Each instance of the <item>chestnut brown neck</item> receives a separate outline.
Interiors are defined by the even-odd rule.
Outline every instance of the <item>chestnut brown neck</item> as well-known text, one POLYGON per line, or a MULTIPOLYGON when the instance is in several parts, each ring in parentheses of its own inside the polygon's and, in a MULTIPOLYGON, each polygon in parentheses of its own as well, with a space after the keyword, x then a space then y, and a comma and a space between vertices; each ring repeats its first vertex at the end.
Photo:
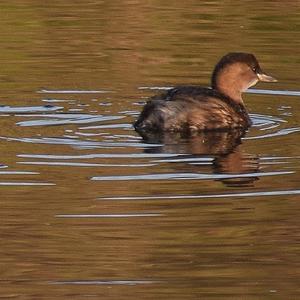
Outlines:
POLYGON ((242 98, 242 93, 248 88, 256 83, 257 81, 255 74, 250 71, 248 67, 241 63, 235 63, 231 65, 229 64, 224 67, 220 69, 215 69, 212 79, 212 88, 216 90, 229 97, 237 103, 244 105, 242 98))

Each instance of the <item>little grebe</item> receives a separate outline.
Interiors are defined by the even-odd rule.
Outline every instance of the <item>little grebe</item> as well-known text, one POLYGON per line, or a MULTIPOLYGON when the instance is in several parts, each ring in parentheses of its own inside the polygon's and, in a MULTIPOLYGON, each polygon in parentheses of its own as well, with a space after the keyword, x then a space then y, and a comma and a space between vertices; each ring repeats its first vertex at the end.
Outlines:
POLYGON ((242 99, 241 94, 250 87, 255 85, 258 81, 271 82, 277 81, 276 79, 264 73, 260 67, 258 62, 253 54, 241 53, 229 53, 223 57, 216 65, 212 75, 211 84, 211 88, 206 88, 195 86, 181 86, 173 88, 162 94, 151 98, 144 107, 138 119, 134 124, 135 129, 140 133, 152 131, 161 132, 181 132, 190 133, 199 131, 214 130, 227 130, 237 128, 248 128, 252 123, 249 116, 242 99))

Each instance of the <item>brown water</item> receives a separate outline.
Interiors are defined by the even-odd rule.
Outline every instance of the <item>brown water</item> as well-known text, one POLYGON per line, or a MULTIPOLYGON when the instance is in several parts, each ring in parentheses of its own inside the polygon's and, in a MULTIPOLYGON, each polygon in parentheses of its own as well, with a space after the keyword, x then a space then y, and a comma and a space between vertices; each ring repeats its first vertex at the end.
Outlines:
POLYGON ((300 142, 299 44, 300 17, 298 1, 173 1, 60 1, 42 2, 15 0, 0 5, 1 44, 0 99, 0 140, 0 192, 1 198, 0 299, 291 299, 300 299, 300 142), (233 134, 204 135, 188 140, 179 140, 171 137, 161 142, 145 143, 134 131, 131 125, 139 113, 146 98, 158 89, 179 84, 208 84, 211 71, 216 61, 228 51, 245 51, 255 53, 265 70, 279 79, 278 84, 261 84, 244 96, 255 124, 241 141, 233 134))

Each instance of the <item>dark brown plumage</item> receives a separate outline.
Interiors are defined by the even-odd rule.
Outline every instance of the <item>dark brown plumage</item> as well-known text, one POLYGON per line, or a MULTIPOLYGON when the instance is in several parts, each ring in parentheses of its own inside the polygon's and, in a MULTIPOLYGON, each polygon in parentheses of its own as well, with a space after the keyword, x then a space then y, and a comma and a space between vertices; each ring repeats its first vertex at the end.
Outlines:
POLYGON ((229 53, 222 58, 215 67, 212 76, 212 88, 204 88, 196 86, 181 86, 171 89, 160 95, 152 97, 146 104, 134 126, 137 131, 141 133, 154 131, 159 132, 179 132, 190 133, 199 131, 214 130, 227 130, 237 128, 248 128, 252 124, 241 96, 242 92, 254 85, 260 80, 269 82, 276 81, 274 78, 263 73, 254 55, 245 53, 229 53))

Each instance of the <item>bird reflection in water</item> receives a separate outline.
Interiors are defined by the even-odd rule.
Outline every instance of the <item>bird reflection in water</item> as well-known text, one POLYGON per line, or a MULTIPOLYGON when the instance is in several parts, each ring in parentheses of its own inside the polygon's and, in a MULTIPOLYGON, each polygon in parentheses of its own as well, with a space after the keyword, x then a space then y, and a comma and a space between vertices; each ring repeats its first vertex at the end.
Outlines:
MULTIPOLYGON (((193 172, 201 170, 211 172, 217 175, 225 175, 220 179, 216 176, 215 180, 223 182, 226 186, 237 187, 253 186, 258 177, 254 175, 259 169, 258 157, 244 152, 242 148, 242 138, 247 131, 241 129, 226 131, 205 131, 192 135, 186 135, 182 133, 157 133, 153 132, 149 133, 142 133, 143 140, 148 143, 159 143, 163 146, 150 148, 144 151, 154 153, 175 153, 188 155, 189 158, 202 158, 209 157, 213 159, 209 170, 205 169, 208 165, 193 163, 185 164, 184 171, 193 172)), ((176 163, 176 168, 179 166, 176 163)))

